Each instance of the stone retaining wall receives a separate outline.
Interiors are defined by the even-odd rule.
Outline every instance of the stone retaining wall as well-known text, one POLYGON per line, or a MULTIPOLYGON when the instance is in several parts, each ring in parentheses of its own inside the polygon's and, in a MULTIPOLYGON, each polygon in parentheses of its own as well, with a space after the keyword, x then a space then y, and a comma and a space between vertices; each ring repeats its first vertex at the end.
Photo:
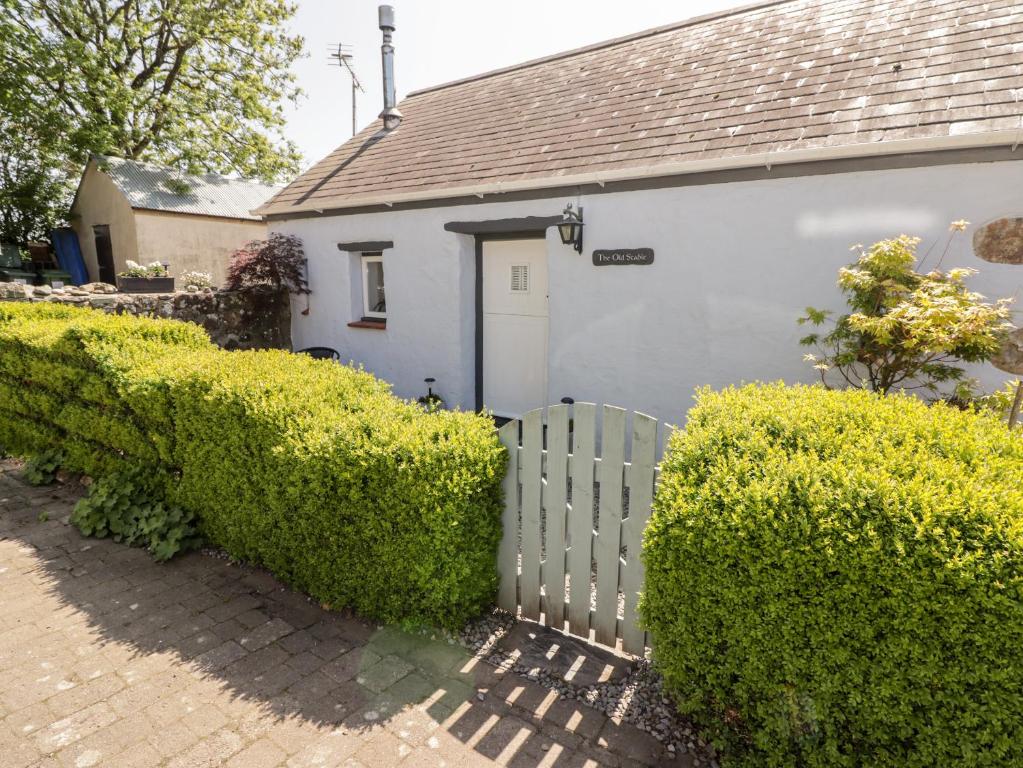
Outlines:
POLYGON ((253 291, 228 291, 209 289, 176 292, 169 294, 121 294, 112 286, 102 283, 92 283, 78 287, 52 288, 48 286, 31 286, 0 282, 0 300, 15 301, 54 302, 100 309, 109 313, 172 318, 195 323, 205 328, 214 343, 226 349, 291 348, 290 301, 286 291, 265 290, 253 291))

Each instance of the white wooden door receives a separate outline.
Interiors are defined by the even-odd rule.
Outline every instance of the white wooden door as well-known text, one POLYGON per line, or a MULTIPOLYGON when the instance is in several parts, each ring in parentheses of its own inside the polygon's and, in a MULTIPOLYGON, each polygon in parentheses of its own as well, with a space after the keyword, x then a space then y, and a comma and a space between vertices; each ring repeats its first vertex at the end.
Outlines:
POLYGON ((545 239, 528 240, 486 241, 483 246, 483 405, 497 415, 513 418, 547 404, 548 301, 547 249, 545 239))

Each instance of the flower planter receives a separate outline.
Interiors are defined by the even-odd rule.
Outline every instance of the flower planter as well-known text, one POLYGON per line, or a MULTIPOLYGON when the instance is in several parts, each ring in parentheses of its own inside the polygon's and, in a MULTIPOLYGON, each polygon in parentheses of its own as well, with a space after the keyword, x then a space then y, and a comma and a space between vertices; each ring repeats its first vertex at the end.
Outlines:
POLYGON ((173 293, 175 289, 175 277, 157 277, 153 278, 137 277, 129 277, 117 276, 117 286, 119 290, 125 293, 173 293))

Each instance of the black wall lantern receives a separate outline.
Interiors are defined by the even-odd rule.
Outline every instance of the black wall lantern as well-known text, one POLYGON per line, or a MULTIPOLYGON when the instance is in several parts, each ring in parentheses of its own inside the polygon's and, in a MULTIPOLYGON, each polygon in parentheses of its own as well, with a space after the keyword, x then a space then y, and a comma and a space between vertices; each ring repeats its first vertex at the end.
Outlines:
POLYGON ((563 211, 563 219, 557 225, 562 243, 566 245, 573 245, 576 251, 581 253, 583 248, 583 210, 581 206, 577 211, 573 210, 572 204, 570 202, 563 211))

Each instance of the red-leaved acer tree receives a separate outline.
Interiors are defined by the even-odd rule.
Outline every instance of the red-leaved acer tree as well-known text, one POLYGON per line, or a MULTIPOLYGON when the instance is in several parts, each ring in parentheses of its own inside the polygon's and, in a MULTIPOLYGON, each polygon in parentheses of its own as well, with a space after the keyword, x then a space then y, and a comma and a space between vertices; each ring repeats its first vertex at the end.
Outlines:
POLYGON ((257 288, 272 288, 283 287, 295 294, 310 294, 306 274, 306 260, 301 241, 297 236, 273 233, 264 241, 251 241, 233 254, 228 269, 226 288, 233 290, 243 290, 257 288))

